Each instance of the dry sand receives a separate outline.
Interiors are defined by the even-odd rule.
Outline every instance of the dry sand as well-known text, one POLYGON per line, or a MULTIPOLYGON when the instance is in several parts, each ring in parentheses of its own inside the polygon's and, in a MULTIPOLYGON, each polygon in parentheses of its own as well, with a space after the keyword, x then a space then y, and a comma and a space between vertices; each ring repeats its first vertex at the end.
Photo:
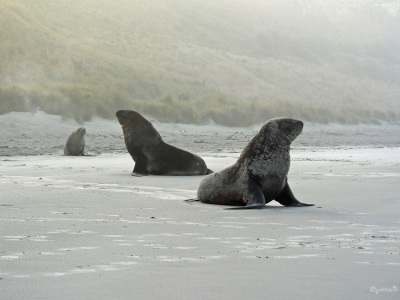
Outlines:
MULTIPOLYGON (((346 126, 305 124, 304 132, 293 144, 291 169, 289 179, 292 189, 300 201, 315 203, 316 207, 298 208, 284 208, 274 201, 260 210, 228 211, 222 207, 197 203, 188 204, 182 200, 194 197, 202 176, 175 177, 163 176, 131 177, 133 162, 124 147, 120 126, 113 121, 95 120, 84 125, 87 129, 87 151, 96 156, 78 157, 62 156, 63 145, 71 132, 81 125, 39 112, 35 114, 15 113, 0 116, 1 139, 0 144, 0 299, 400 299, 400 187, 400 129, 395 126, 346 126)), ((171 125, 153 122, 166 141, 192 151, 204 158, 211 169, 218 171, 233 163, 241 150, 259 128, 227 128, 216 126, 171 125)))

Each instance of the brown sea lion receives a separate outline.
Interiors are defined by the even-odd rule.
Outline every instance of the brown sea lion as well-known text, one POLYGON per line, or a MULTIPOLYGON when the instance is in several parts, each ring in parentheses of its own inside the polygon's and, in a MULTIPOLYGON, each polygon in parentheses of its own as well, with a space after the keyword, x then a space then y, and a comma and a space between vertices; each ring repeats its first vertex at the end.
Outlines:
POLYGON ((85 143, 85 139, 84 137, 86 133, 86 129, 82 127, 81 127, 76 130, 76 131, 72 132, 70 136, 68 138, 64 148, 64 154, 70 156, 81 156, 85 155, 84 153, 85 143))
POLYGON ((235 164, 219 172, 214 173, 205 177, 201 182, 197 192, 198 200, 205 203, 225 205, 241 206, 237 208, 261 208, 271 201, 274 200, 285 206, 309 206, 314 204, 307 204, 299 202, 293 194, 289 186, 287 177, 290 164, 290 157, 289 152, 291 142, 301 133, 303 126, 303 122, 298 120, 287 118, 276 118, 267 121, 256 135, 243 150, 239 158, 235 164))
POLYGON ((121 110, 116 112, 117 119, 122 126, 126 147, 135 163, 132 173, 133 176, 138 176, 151 174, 156 175, 203 175, 213 173, 207 167, 203 159, 196 155, 184 150, 175 147, 164 142, 160 135, 153 125, 140 114, 131 110, 121 110))

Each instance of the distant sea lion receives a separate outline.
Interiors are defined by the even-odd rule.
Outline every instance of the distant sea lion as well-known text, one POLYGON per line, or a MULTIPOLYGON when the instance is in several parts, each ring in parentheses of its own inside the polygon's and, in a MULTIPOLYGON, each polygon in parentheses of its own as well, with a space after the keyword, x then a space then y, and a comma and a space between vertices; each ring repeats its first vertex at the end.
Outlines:
POLYGON ((303 122, 298 120, 287 118, 277 118, 267 121, 256 135, 243 150, 239 158, 235 164, 219 172, 214 173, 205 177, 200 184, 197 192, 198 200, 204 203, 239 206, 235 208, 261 208, 271 201, 274 200, 285 206, 295 206, 297 207, 314 205, 299 202, 293 194, 288 184, 287 176, 290 164, 290 157, 289 152, 291 142, 301 133, 303 126, 303 122))
POLYGON ((65 145, 64 150, 64 154, 70 156, 84 156, 85 139, 84 137, 86 133, 86 129, 82 127, 80 127, 69 136, 65 145))
POLYGON ((139 176, 151 174, 156 175, 203 175, 213 173, 207 168, 206 164, 202 158, 189 152, 175 147, 164 142, 160 135, 153 125, 140 114, 131 110, 121 110, 116 112, 117 119, 122 126, 126 147, 129 153, 135 162, 134 168, 132 172, 132 176, 139 176))

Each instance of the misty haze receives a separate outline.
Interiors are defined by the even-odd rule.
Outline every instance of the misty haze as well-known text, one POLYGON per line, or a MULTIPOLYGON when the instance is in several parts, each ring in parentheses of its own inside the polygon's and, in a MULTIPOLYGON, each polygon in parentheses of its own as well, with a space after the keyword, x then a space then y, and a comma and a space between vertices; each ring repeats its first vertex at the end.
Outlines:
POLYGON ((76 119, 81 122, 89 120, 94 116, 113 118, 116 110, 131 108, 166 122, 194 123, 201 124, 211 121, 228 126, 245 126, 262 123, 271 117, 282 116, 296 117, 307 121, 323 123, 333 122, 346 124, 387 122, 398 123, 400 103, 400 18, 398 1, 319 1, 260 0, 182 1, 177 0, 141 1, 120 0, 112 1, 51 1, 1 0, 0 114, 15 111, 34 111, 38 108, 48 113, 76 119))

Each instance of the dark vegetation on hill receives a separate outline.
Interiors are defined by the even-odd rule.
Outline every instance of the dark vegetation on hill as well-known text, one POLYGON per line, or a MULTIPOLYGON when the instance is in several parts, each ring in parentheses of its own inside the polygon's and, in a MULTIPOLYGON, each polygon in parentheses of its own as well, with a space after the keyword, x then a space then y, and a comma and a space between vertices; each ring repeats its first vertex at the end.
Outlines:
POLYGON ((203 1, 189 0, 116 0, 110 1, 88 0, 40 0, 0 0, 0 112, 40 110, 85 121, 94 116, 113 118, 117 109, 133 109, 167 122, 202 123, 212 120, 223 125, 247 125, 263 122, 269 118, 279 116, 291 116, 314 122, 373 123, 380 121, 400 123, 400 13, 395 1, 257 0, 252 1, 236 0, 203 1))

